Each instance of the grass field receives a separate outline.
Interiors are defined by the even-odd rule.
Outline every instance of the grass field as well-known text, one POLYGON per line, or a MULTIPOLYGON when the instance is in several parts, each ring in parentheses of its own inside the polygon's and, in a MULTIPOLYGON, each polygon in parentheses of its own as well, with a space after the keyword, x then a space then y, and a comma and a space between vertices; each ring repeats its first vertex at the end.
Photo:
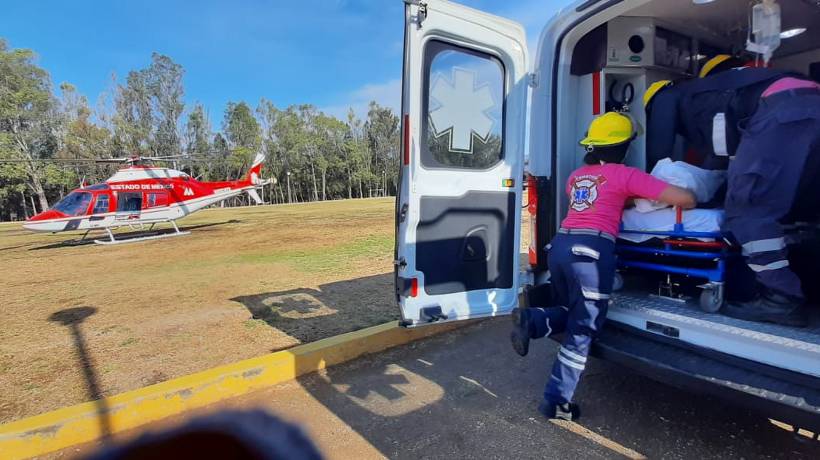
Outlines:
MULTIPOLYGON (((305 204, 204 210, 180 221, 180 227, 193 233, 188 236, 110 246, 94 245, 68 246, 61 243, 80 234, 32 234, 17 224, 0 224, 0 262, 5 278, 0 290, 0 423, 137 388, 205 369, 400 318, 393 295, 392 275, 394 200, 389 198, 305 204)), ((527 225, 522 226, 522 249, 527 250, 527 225)))
POLYGON ((392 294, 393 199, 372 199, 301 205, 205 210, 179 222, 193 233, 189 236, 108 247, 96 245, 62 246, 58 243, 77 235, 37 235, 23 230, 19 224, 0 224, 0 262, 5 276, 0 292, 2 321, 0 336, 0 423, 158 382, 178 376, 399 318, 392 294), (87 385, 89 372, 98 385, 87 385))

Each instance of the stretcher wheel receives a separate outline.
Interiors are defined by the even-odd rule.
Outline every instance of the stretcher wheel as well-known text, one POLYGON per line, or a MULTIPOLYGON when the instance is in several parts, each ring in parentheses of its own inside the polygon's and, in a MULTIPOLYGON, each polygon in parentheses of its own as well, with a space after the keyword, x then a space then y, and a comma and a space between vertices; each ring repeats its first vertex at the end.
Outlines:
POLYGON ((702 310, 709 313, 716 313, 723 306, 723 289, 717 287, 713 288, 705 288, 701 293, 699 300, 699 305, 702 310))
POLYGON ((613 292, 617 292, 623 289, 624 285, 624 281, 623 276, 619 273, 616 272, 614 276, 612 288, 613 292))

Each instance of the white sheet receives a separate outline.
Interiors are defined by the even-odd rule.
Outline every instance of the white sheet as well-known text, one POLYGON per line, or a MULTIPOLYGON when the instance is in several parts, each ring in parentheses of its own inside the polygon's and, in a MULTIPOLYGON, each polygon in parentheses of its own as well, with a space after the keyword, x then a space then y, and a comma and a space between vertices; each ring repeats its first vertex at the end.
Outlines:
MULTIPOLYGON (((673 231, 676 220, 676 212, 672 207, 645 213, 634 209, 625 210, 623 216, 624 230, 651 231, 660 231, 664 232, 673 231)), ((683 223, 685 231, 702 232, 716 232, 720 230, 724 220, 724 211, 720 209, 693 209, 683 211, 683 223)), ((641 243, 653 238, 662 238, 651 235, 620 233, 619 238, 637 243, 641 243)))
MULTIPOLYGON (((658 161, 652 171, 652 175, 670 184, 691 190, 695 194, 698 203, 704 203, 710 201, 716 192, 726 180, 726 171, 715 171, 703 169, 681 161, 673 161, 668 158, 658 161)), ((635 200, 636 210, 643 212, 652 212, 653 210, 666 208, 668 205, 644 199, 635 200)))

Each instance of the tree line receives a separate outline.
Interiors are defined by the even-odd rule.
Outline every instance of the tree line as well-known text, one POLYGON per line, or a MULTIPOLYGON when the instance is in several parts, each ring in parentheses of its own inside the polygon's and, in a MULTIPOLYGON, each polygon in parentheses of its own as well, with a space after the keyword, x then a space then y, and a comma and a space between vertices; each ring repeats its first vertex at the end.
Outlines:
POLYGON ((91 161, 95 159, 140 156, 175 156, 167 165, 184 171, 201 180, 239 179, 246 171, 259 151, 267 157, 262 177, 273 180, 262 192, 267 203, 285 203, 395 195, 399 163, 399 117, 390 109, 371 101, 366 118, 360 119, 351 108, 345 121, 321 112, 314 105, 302 104, 281 108, 263 97, 253 106, 245 101, 227 102, 219 128, 211 126, 208 109, 198 102, 188 106, 184 101, 184 68, 167 56, 153 52, 148 67, 129 71, 122 81, 113 76, 111 87, 101 95, 95 107, 69 83, 61 83, 56 95, 48 72, 38 65, 33 50, 12 48, 0 37, 0 160, 16 160, 12 162, 0 162, 0 220, 23 219, 47 208, 82 183, 102 182, 121 166, 91 161))

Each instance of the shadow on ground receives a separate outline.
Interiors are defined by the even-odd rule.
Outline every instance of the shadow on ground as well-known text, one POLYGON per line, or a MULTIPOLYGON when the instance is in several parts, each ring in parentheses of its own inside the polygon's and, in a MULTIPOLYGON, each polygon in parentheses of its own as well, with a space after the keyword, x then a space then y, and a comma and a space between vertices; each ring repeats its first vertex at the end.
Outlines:
POLYGON ((55 312, 49 317, 49 321, 57 323, 67 327, 70 331, 74 344, 76 356, 84 377, 87 391, 88 400, 94 402, 99 420, 100 430, 103 439, 109 437, 112 432, 111 427, 109 408, 100 388, 99 378, 95 367, 93 358, 90 354, 82 328, 82 323, 88 318, 96 313, 97 308, 85 306, 65 309, 55 312))
MULTIPOLYGON (((95 230, 94 234, 90 233, 85 238, 66 240, 41 246, 33 247, 28 250, 37 250, 54 249, 66 247, 82 246, 94 243, 94 239, 108 240, 108 236, 100 231, 95 230)), ((148 231, 143 230, 131 232, 115 233, 115 237, 123 242, 132 239, 142 237, 170 234, 176 232, 171 226, 171 228, 148 231)), ((180 231, 192 231, 229 224, 234 224, 241 223, 241 221, 233 219, 227 221, 180 227, 180 231)))
POLYGON ((770 458, 820 458, 820 443, 796 436, 772 425, 764 414, 748 411, 717 400, 690 393, 635 375, 620 367, 597 360, 591 362, 577 397, 586 413, 579 424, 561 424, 544 421, 536 410, 557 345, 545 339, 533 344, 529 357, 519 358, 507 344, 508 320, 500 318, 332 368, 298 379, 308 393, 388 458, 770 458))
POLYGON ((263 321, 269 325, 304 343, 400 319, 393 292, 393 274, 389 273, 361 278, 323 284, 318 289, 304 288, 237 297, 232 300, 241 304, 250 311, 254 319, 263 321))

